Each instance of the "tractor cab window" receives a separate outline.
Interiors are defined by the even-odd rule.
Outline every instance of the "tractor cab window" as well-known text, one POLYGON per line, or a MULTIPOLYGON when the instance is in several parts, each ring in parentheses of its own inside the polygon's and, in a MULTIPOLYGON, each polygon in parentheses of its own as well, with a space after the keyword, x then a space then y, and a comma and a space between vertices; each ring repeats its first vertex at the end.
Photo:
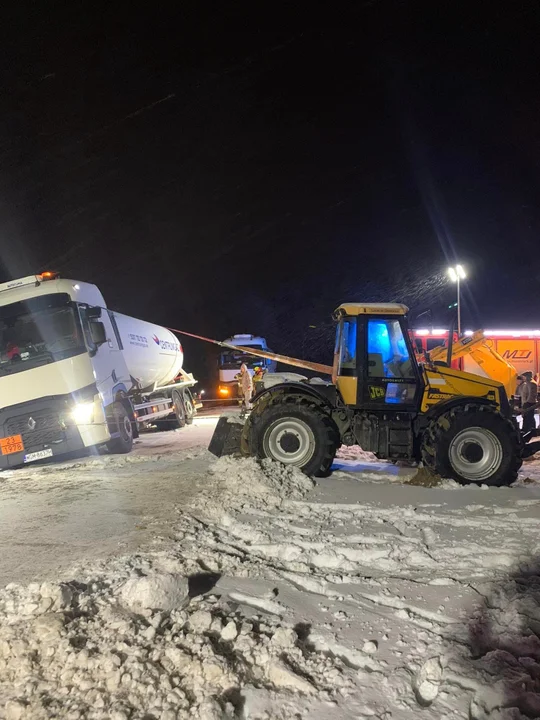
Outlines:
POLYGON ((374 319, 368 321, 367 341, 368 359, 368 379, 378 379, 382 380, 381 391, 384 387, 384 393, 379 395, 387 403, 405 403, 413 401, 416 389, 415 374, 412 359, 399 321, 392 319, 374 319))
POLYGON ((368 325, 368 368, 370 377, 407 378, 413 378, 414 374, 409 351, 399 322, 395 320, 369 320, 368 325))
POLYGON ((356 370, 357 327, 356 318, 344 319, 339 330, 339 372, 343 370, 356 370))

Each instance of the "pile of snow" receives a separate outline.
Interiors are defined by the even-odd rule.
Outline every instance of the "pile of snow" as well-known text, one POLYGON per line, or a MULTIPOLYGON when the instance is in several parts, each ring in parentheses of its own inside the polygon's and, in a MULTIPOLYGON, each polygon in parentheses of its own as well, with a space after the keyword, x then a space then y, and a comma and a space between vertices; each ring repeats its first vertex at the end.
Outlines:
MULTIPOLYGON (((273 592, 268 596, 236 591, 224 594, 216 589, 208 596, 189 589, 199 576, 206 577, 258 575, 255 563, 245 563, 242 553, 216 543, 217 522, 214 528, 183 510, 175 527, 175 545, 168 543, 165 550, 83 566, 65 582, 34 583, 26 587, 13 584, 0 591, 0 715, 10 720, 53 717, 126 720, 193 718, 208 720, 242 716, 251 720, 286 719, 315 703, 334 705, 354 689, 354 671, 325 645, 318 647, 283 618, 285 610, 273 592)), ((238 511, 258 507, 273 508, 293 498, 302 499, 313 487, 313 481, 294 468, 286 468, 271 461, 221 459, 213 464, 207 476, 207 493, 196 502, 199 516, 211 506, 216 522, 234 517, 238 511)))
MULTIPOLYGON (((248 697, 256 709, 258 693, 284 693, 288 696, 316 696, 332 704, 335 693, 346 694, 353 684, 343 662, 307 646, 294 630, 274 615, 247 617, 234 602, 220 599, 217 595, 189 599, 187 578, 157 571, 147 559, 116 562, 110 571, 63 584, 54 583, 34 584, 27 587, 11 585, 0 593, 0 715, 8 720, 51 717, 126 720, 157 718, 165 720, 187 717, 209 720, 238 717, 248 697)), ((242 718, 267 718, 268 703, 263 714, 243 710, 242 718)))
POLYGON ((229 456, 221 458, 210 467, 209 471, 219 483, 222 492, 231 502, 233 506, 238 504, 238 499, 248 499, 255 502, 263 499, 271 504, 279 504, 284 498, 300 499, 306 496, 314 487, 314 481, 302 473, 298 468, 291 466, 286 466, 268 459, 260 461, 253 458, 236 459, 229 456))
POLYGON ((314 488, 315 482, 306 476, 297 467, 285 466, 268 459, 259 461, 254 458, 237 459, 230 456, 224 456, 210 465, 207 475, 204 496, 198 496, 188 504, 196 517, 202 517, 210 521, 218 521, 222 515, 232 510, 238 510, 245 506, 279 507, 286 499, 302 499, 314 488))
POLYGON ((187 579, 181 576, 154 573, 147 576, 130 578, 122 588, 120 596, 123 603, 132 610, 158 609, 169 611, 183 607, 189 603, 189 588, 187 579))

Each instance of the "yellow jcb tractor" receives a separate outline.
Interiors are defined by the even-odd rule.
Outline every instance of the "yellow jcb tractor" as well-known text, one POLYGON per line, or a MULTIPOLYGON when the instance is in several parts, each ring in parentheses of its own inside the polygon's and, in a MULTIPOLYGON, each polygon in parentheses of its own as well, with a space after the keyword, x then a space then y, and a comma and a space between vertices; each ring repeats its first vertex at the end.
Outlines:
POLYGON ((325 366, 332 375, 332 382, 287 382, 265 389, 254 398, 252 411, 243 425, 224 417, 220 419, 209 448, 217 456, 241 450, 242 454, 271 459, 300 467, 306 474, 322 476, 328 473, 339 445, 358 445, 382 459, 402 459, 419 461, 439 475, 465 483, 482 483, 494 486, 507 485, 515 480, 523 458, 540 449, 540 443, 525 444, 511 411, 504 385, 496 381, 429 362, 418 364, 409 337, 406 306, 399 304, 368 304, 344 303, 335 312, 337 328, 333 368, 325 366))

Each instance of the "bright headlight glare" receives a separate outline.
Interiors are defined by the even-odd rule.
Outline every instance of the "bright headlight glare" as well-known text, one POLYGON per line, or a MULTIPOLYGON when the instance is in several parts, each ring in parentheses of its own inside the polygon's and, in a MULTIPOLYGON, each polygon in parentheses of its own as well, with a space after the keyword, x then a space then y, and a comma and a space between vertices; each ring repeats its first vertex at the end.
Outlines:
POLYGON ((93 422, 94 406, 93 402, 78 403, 73 409, 71 415, 74 421, 78 424, 85 424, 93 422))

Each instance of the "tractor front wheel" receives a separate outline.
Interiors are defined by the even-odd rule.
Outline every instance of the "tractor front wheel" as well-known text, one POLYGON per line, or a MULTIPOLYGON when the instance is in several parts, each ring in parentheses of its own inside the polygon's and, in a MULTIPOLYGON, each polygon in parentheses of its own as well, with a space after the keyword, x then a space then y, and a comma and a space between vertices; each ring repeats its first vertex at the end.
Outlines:
POLYGON ((443 478, 452 478, 463 484, 477 483, 495 487, 508 485, 515 481, 522 463, 519 433, 512 423, 491 406, 468 404, 454 408, 434 419, 425 432, 422 443, 422 458, 425 465, 443 478))
POLYGON ((269 458, 287 465, 299 467, 306 475, 325 476, 329 472, 339 445, 339 434, 331 418, 316 406, 306 403, 283 402, 275 404, 267 408, 257 418, 255 412, 251 417, 252 444, 259 458, 269 458))

